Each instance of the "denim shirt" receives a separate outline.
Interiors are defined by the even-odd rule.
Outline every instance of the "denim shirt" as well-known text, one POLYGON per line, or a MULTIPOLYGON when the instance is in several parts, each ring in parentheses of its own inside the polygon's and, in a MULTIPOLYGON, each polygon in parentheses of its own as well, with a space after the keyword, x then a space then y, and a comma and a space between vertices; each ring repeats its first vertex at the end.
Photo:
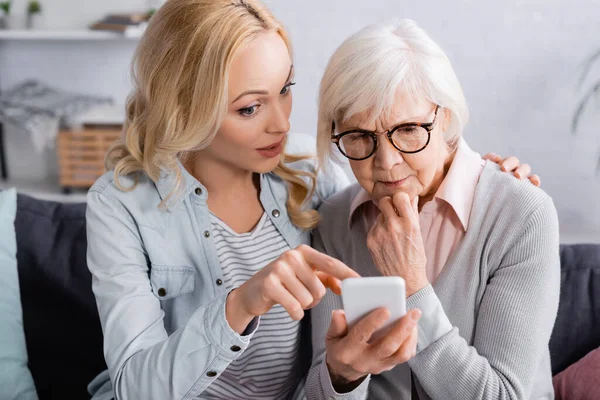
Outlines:
MULTIPOLYGON (((183 178, 182 190, 173 200, 169 199, 166 208, 157 207, 174 188, 175 173, 165 174, 156 183, 141 175, 135 189, 126 193, 115 186, 112 172, 106 172, 88 192, 87 223, 88 251, 87 260, 104 336, 104 352, 108 370, 90 384, 90 392, 96 392, 95 398, 140 399, 193 399, 200 395, 230 364, 245 352, 259 323, 257 318, 243 337, 232 330, 225 317, 226 291, 212 236, 207 198, 209 194, 204 186, 179 165, 183 178)), ((271 172, 260 176, 260 200, 266 213, 291 248, 310 243, 310 232, 296 227, 289 218, 286 207, 288 188, 284 181, 271 172)), ((327 174, 318 177, 317 189, 309 205, 315 210, 325 198, 348 185, 348 178, 338 166, 333 166, 327 174)), ((290 164, 291 168, 314 171, 314 162, 306 160, 290 164)), ((133 183, 133 178, 124 177, 119 180, 126 188, 133 183)))

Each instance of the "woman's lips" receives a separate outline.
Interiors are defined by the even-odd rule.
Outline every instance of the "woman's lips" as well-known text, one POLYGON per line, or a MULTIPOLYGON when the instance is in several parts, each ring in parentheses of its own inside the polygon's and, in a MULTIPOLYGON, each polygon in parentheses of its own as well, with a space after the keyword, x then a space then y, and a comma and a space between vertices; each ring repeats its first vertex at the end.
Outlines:
POLYGON ((263 157, 268 158, 272 158, 276 157, 280 155, 283 149, 283 138, 281 141, 270 146, 264 148, 258 149, 257 150, 263 157))
POLYGON ((391 181, 380 181, 380 183, 384 184, 386 187, 391 188, 397 188, 401 186, 407 179, 408 178, 405 178, 401 180, 391 181))

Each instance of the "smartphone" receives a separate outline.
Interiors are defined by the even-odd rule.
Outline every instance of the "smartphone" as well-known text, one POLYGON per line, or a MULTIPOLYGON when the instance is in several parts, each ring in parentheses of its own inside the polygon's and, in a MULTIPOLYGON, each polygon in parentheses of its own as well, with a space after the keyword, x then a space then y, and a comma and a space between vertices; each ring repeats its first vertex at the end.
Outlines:
POLYGON ((348 327, 349 330, 360 320, 371 312, 379 308, 387 308, 390 313, 390 317, 384 326, 378 330, 372 335, 371 340, 375 340, 385 334, 391 327, 395 323, 406 314, 406 292, 404 279, 400 277, 366 277, 362 278, 349 278, 342 281, 342 301, 348 327))

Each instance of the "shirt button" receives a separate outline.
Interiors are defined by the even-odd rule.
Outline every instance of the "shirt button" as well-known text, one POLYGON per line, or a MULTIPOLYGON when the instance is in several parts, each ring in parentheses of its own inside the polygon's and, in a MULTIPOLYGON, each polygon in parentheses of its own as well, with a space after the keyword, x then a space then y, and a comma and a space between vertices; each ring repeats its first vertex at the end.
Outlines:
POLYGON ((241 351, 241 348, 239 346, 235 345, 233 346, 229 349, 233 352, 237 352, 241 351))
POLYGON ((215 377, 217 376, 217 372, 213 371, 208 371, 206 375, 211 378, 215 377))
POLYGON ((223 282, 221 279, 217 279, 216 282, 217 285, 220 286, 224 283, 223 282))
POLYGON ((165 297, 167 293, 165 288, 160 288, 159 287, 158 292, 159 297, 165 297))
POLYGON ((198 187, 195 190, 195 194, 197 195, 201 195, 202 193, 202 189, 198 187))
POLYGON ((280 211, 276 209, 272 211, 272 216, 276 218, 278 218, 280 215, 280 211))
POLYGON ((204 232, 204 234, 205 238, 209 238, 210 237, 210 233, 208 230, 204 232))

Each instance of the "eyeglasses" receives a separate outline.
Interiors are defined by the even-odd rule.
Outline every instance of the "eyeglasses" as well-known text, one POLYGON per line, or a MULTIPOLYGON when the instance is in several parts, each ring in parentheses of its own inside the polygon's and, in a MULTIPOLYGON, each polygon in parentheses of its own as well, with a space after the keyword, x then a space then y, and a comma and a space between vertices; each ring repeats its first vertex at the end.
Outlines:
MULTIPOLYGON (((387 134, 387 137, 391 144, 401 153, 410 154, 418 153, 426 148, 430 141, 431 132, 435 124, 440 106, 436 106, 433 122, 429 123, 404 123, 396 126, 381 134, 387 134)), ((346 157, 352 160, 364 160, 372 156, 376 151, 378 147, 378 136, 376 132, 359 129, 355 129, 335 134, 335 120, 332 124, 331 141, 336 144, 340 152, 346 157)))

